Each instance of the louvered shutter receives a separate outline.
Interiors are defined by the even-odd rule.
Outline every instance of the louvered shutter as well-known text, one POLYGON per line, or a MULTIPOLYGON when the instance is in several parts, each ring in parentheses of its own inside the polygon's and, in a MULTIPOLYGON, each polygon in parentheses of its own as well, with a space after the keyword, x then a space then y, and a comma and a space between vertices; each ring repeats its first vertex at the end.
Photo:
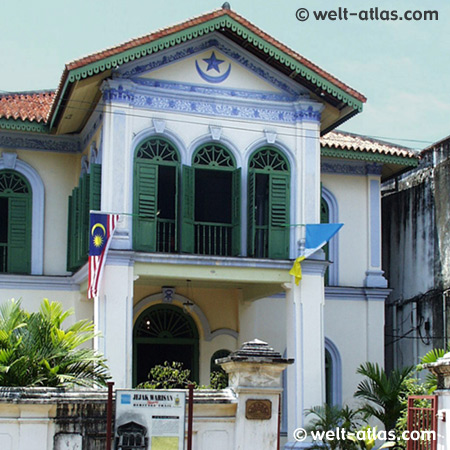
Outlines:
POLYGON ((241 253, 241 169, 239 168, 233 171, 232 180, 232 256, 239 256, 241 253))
POLYGON ((248 203, 247 207, 248 213, 248 256, 255 257, 255 250, 256 228, 256 176, 255 172, 249 171, 248 176, 248 203))
POLYGON ((80 221, 79 225, 80 227, 79 232, 80 238, 79 242, 80 248, 80 259, 79 261, 80 265, 84 264, 87 260, 89 248, 89 229, 90 225, 89 214, 90 186, 90 174, 84 174, 80 181, 80 221))
POLYGON ((101 164, 90 164, 90 177, 89 200, 89 210, 100 211, 101 209, 101 164))
POLYGON ((195 168, 188 166, 183 166, 182 179, 182 193, 183 197, 182 206, 182 218, 181 241, 181 251, 187 253, 194 253, 194 232, 195 198, 195 168))
POLYGON ((67 231, 68 229, 67 236, 67 270, 72 271, 74 266, 73 262, 74 242, 74 234, 73 229, 74 231, 73 216, 73 197, 69 195, 68 204, 68 214, 67 231))
POLYGON ((136 164, 134 194, 135 198, 134 205, 133 230, 134 249, 149 252, 156 252, 156 246, 157 219, 158 175, 158 166, 144 160, 139 160, 136 164))
POLYGON ((9 201, 9 214, 8 245, 8 273, 30 273, 31 269, 31 215, 30 206, 31 198, 12 197, 9 201))
POLYGON ((289 255, 289 174, 281 173, 272 173, 270 176, 270 200, 269 223, 269 258, 278 259, 287 259, 289 255))

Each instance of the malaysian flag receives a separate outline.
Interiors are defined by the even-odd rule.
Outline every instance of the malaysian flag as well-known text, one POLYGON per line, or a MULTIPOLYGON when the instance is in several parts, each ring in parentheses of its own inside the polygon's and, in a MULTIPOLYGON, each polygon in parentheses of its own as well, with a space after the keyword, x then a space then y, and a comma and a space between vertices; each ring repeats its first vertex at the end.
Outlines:
POLYGON ((119 216, 115 214, 90 213, 89 258, 88 298, 93 298, 97 296, 106 256, 119 216))

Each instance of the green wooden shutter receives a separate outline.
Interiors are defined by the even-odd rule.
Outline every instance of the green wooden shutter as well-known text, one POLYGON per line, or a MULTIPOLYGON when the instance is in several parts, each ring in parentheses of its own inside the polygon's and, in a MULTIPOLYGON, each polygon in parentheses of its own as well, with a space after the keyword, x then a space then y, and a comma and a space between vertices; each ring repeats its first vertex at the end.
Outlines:
POLYGON ((248 203, 247 207, 248 213, 248 256, 255 257, 256 221, 256 175, 254 171, 249 171, 248 176, 248 203))
POLYGON ((239 256, 241 253, 241 168, 237 168, 239 169, 234 170, 232 176, 232 256, 239 256))
POLYGON ((8 241, 8 273, 29 273, 31 270, 31 229, 30 198, 11 197, 9 201, 9 218, 8 241))
POLYGON ((89 210, 101 211, 101 164, 90 164, 90 177, 89 200, 89 210))
POLYGON ((157 214, 158 208, 157 204, 158 190, 158 166, 148 161, 142 160, 137 160, 136 165, 134 195, 134 212, 137 216, 133 216, 133 229, 134 249, 149 252, 156 252, 157 214))
POLYGON ((68 232, 67 233, 67 270, 72 272, 73 268, 73 247, 74 243, 73 238, 73 203, 72 205, 73 200, 72 196, 69 196, 68 201, 68 217, 67 228, 68 232))
POLYGON ((183 194, 182 211, 181 251, 187 253, 194 253, 194 247, 195 241, 194 237, 195 203, 195 168, 188 166, 183 166, 182 179, 182 196, 183 194))
POLYGON ((278 259, 289 259, 289 174, 283 173, 272 173, 270 176, 270 201, 269 224, 269 258, 278 259))
POLYGON ((89 248, 89 228, 90 224, 89 217, 90 184, 90 174, 84 174, 80 181, 80 222, 79 224, 80 228, 79 232, 80 236, 79 246, 80 244, 80 266, 87 260, 89 248))
POLYGON ((79 233, 80 227, 80 207, 79 209, 80 203, 80 191, 79 187, 75 187, 72 192, 73 222, 73 239, 74 243, 73 248, 73 262, 74 268, 78 267, 80 256, 79 248, 80 250, 79 241, 80 237, 79 233))

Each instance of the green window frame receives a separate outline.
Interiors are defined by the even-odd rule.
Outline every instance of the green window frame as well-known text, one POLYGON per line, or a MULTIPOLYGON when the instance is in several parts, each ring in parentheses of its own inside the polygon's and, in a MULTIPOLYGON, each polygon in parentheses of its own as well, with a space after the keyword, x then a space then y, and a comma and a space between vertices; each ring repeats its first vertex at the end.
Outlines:
POLYGON ((1 207, 0 216, 0 226, 1 230, 0 243, 0 273, 10 273, 27 274, 31 272, 31 234, 32 212, 32 189, 27 179, 15 170, 0 170, 0 203, 1 207))
POLYGON ((290 221, 290 169, 288 161, 281 151, 272 147, 263 147, 256 150, 251 156, 249 160, 248 187, 248 255, 252 257, 278 259, 289 259, 290 221))
POLYGON ((68 200, 68 239, 67 262, 67 270, 73 272, 77 270, 87 262, 89 249, 90 210, 100 211, 101 207, 101 165, 94 163, 90 165, 90 173, 84 173, 80 177, 78 186, 73 189, 71 195, 68 200))
POLYGON ((152 137, 146 139, 137 146, 134 161, 133 204, 133 248, 138 251, 151 252, 160 252, 173 253, 178 251, 178 190, 180 166, 180 155, 175 145, 166 138, 158 137, 152 137))
POLYGON ((182 252, 218 256, 237 256, 241 254, 241 169, 236 167, 236 161, 230 150, 222 144, 216 143, 206 143, 197 148, 192 157, 192 166, 183 166, 182 185, 183 200, 182 205, 182 231, 181 248, 182 252), (230 221, 203 220, 196 216, 196 206, 204 192, 196 191, 196 184, 202 178, 215 171, 218 177, 226 176, 224 183, 229 184, 230 192, 230 199, 217 197, 217 204, 228 204, 230 221), (225 175, 227 172, 230 176, 225 175))
MULTIPOLYGON (((148 308, 140 314, 135 323, 133 331, 133 384, 136 385, 144 380, 138 378, 139 366, 143 361, 139 361, 143 354, 147 355, 150 361, 153 357, 152 353, 153 347, 156 355, 154 359, 158 359, 158 354, 164 353, 164 360, 170 362, 175 361, 180 362, 174 354, 181 355, 187 360, 190 366, 191 374, 193 381, 199 381, 199 335, 197 327, 192 317, 183 311, 183 309, 175 305, 165 304, 157 304, 148 308), (167 350, 163 352, 160 350, 167 350)), ((155 363, 158 364, 164 364, 162 360, 155 363)), ((148 371, 151 366, 147 367, 148 371)))

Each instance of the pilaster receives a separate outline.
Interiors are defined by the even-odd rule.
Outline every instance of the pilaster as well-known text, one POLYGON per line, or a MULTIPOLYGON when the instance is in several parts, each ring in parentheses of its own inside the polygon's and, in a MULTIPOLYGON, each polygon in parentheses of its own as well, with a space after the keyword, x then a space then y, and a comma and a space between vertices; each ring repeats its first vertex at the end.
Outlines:
POLYGON ((133 313, 133 286, 134 282, 133 265, 130 259, 107 260, 104 270, 102 286, 99 295, 95 300, 94 310, 96 331, 101 333, 100 337, 96 338, 94 345, 97 350, 103 353, 106 358, 109 369, 116 388, 130 388, 132 383, 133 313))

